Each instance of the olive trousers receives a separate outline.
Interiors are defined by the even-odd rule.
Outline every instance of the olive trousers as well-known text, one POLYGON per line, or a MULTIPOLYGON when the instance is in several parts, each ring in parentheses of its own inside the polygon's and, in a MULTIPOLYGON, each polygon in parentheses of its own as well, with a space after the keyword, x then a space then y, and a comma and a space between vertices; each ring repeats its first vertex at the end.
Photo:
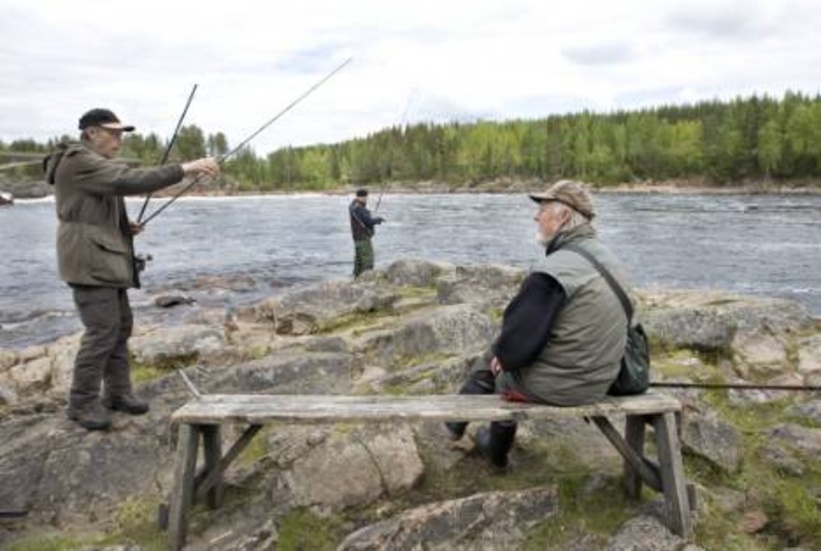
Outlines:
POLYGON ((72 383, 69 396, 69 410, 86 411, 99 405, 101 385, 106 397, 117 398, 130 395, 132 390, 127 342, 132 333, 133 317, 126 289, 106 287, 72 285, 74 302, 85 329, 78 352, 75 358, 72 383))
POLYGON ((374 253, 371 238, 354 241, 355 250, 354 267, 353 274, 355 278, 365 271, 374 269, 374 253))

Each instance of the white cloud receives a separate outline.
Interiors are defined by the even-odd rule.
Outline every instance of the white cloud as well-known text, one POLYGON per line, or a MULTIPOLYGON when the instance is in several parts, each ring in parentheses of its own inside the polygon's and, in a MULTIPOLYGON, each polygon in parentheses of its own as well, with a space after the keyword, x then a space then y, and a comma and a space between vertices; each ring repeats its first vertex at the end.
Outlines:
POLYGON ((354 61, 251 143, 259 154, 287 144, 329 143, 363 135, 406 120, 538 117, 558 112, 628 108, 762 92, 779 95, 788 89, 816 93, 821 82, 820 41, 815 31, 821 22, 821 7, 810 0, 684 0, 661 2, 646 0, 579 0, 557 4, 535 0, 486 1, 302 0, 298 3, 222 2, 144 0, 126 5, 98 0, 73 3, 56 0, 0 0, 0 32, 5 46, 0 55, 0 140, 76 134, 76 120, 88 107, 108 106, 143 131, 169 135, 194 82, 200 86, 187 120, 207 132, 224 131, 231 143, 236 145, 348 57, 354 61))

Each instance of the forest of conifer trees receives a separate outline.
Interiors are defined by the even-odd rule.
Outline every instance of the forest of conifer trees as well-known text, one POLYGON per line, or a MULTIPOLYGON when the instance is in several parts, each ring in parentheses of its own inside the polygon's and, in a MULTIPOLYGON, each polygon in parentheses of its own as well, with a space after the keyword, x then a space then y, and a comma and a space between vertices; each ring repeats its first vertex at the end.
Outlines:
MULTIPOLYGON (((388 128, 370 135, 335 144, 282 148, 263 157, 246 148, 226 161, 224 183, 237 191, 313 190, 388 182, 438 181, 447 183, 484 182, 501 178, 550 180, 575 178, 601 186, 634 182, 699 179, 718 186, 747 181, 782 181, 810 180, 821 176, 821 98, 788 92, 780 99, 762 96, 607 113, 586 112, 551 116, 538 120, 480 121, 468 123, 423 123, 388 128)), ((230 150, 224 133, 207 134, 192 124, 181 129, 171 159, 190 159, 209 154, 218 156, 230 150)), ((135 133, 126 138, 122 154, 152 166, 162 155, 166 142, 154 133, 146 136, 135 133)), ((42 144, 29 139, 0 144, 0 151, 46 152, 65 136, 42 144)), ((31 173, 31 169, 15 169, 19 178, 31 173)))

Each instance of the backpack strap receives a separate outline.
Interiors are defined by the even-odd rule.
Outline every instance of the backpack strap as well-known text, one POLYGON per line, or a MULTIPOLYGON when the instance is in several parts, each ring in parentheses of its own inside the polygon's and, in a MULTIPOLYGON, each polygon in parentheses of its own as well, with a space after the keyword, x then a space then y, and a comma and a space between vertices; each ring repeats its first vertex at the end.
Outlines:
POLYGON ((593 266, 603 277, 617 296, 628 318, 628 325, 632 324, 633 310, 632 305, 625 292, 606 267, 588 251, 580 247, 573 245, 566 245, 563 249, 570 250, 580 255, 590 262, 593 266))

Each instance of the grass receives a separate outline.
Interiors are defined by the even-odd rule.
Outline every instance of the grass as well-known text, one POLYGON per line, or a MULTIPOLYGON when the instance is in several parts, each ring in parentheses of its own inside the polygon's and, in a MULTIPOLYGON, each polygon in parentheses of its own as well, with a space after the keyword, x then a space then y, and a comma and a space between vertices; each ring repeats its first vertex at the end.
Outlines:
POLYGON ((330 551, 335 550, 346 534, 345 523, 340 517, 332 516, 321 516, 306 508, 299 508, 289 512, 279 523, 279 538, 277 544, 277 551, 330 551))

